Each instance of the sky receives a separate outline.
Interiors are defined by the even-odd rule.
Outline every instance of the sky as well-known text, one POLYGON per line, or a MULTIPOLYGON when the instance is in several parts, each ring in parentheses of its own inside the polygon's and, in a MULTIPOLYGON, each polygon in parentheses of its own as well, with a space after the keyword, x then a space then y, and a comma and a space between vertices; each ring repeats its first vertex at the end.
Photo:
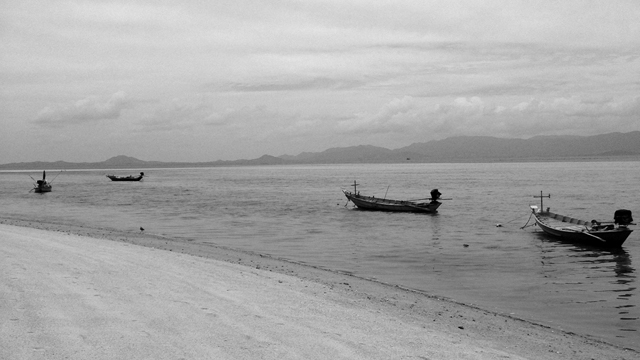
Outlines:
POLYGON ((482 0, 334 0, 183 0, 179 1, 123 0, 103 1, 93 0, 0 0, 0 163, 43 161, 97 162, 122 154, 143 160, 192 162, 245 159, 323 151, 335 147, 373 145, 391 149, 454 136, 492 136, 504 138, 528 138, 540 135, 592 135, 640 130, 640 2, 636 0, 482 0))

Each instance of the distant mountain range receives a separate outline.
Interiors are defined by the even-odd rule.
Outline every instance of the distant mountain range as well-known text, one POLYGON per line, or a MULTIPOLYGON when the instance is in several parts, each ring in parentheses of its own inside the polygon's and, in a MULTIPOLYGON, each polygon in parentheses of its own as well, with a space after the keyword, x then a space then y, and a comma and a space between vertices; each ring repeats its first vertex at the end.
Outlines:
POLYGON ((0 165, 0 169, 8 170, 45 169, 129 169, 183 167, 200 167, 258 165, 303 164, 379 163, 433 163, 456 162, 505 162, 558 161, 640 160, 640 130, 627 133, 611 133, 587 137, 577 136, 540 136, 527 139, 508 139, 480 136, 465 136, 453 137, 442 140, 417 143, 394 150, 368 145, 328 149, 322 152, 314 153, 305 152, 295 156, 287 155, 277 156, 265 155, 257 159, 247 160, 200 162, 175 162, 145 161, 122 155, 114 157, 102 162, 88 163, 74 163, 62 161, 50 162, 25 162, 0 165))

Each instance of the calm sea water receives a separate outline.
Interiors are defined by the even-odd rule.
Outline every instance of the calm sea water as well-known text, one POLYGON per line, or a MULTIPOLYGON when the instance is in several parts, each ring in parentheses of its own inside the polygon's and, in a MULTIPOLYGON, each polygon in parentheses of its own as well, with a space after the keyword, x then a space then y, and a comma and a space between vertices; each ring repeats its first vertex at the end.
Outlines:
MULTIPOLYGON (((544 204, 561 213, 585 219, 610 220, 616 209, 629 208, 640 221, 640 165, 636 162, 581 162, 573 163, 412 164, 389 164, 235 167, 184 169, 143 169, 148 176, 140 183, 116 183, 104 178, 105 170, 64 171, 55 180, 53 193, 30 194, 31 182, 28 175, 39 178, 40 172, 0 172, 0 217, 13 218, 134 231, 143 226, 148 233, 258 252, 419 290, 549 325, 636 349, 640 333, 640 314, 637 270, 640 260, 640 228, 632 234, 621 250, 611 251, 564 243, 546 237, 535 227, 520 228, 530 220, 529 204, 540 204, 533 196, 543 191, 552 195, 544 204), (348 187, 358 180, 360 193, 383 197, 407 199, 428 197, 430 189, 438 188, 447 199, 435 215, 358 211, 348 204, 340 189, 348 187)), ((48 169, 48 180, 57 175, 55 169, 48 169)), ((118 174, 135 174, 136 170, 114 172, 118 174)))

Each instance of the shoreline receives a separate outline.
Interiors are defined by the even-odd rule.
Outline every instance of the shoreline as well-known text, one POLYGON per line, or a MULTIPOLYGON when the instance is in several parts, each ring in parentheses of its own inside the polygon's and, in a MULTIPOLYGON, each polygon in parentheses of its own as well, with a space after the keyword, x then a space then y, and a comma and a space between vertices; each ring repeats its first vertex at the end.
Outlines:
POLYGON ((638 357, 637 350, 622 348, 588 336, 565 331, 504 314, 486 310, 476 306, 402 287, 278 258, 223 247, 213 244, 195 244, 181 240, 172 240, 140 232, 129 233, 106 229, 96 229, 69 225, 47 224, 15 219, 0 219, 0 224, 60 233, 60 235, 71 235, 135 245, 242 266, 247 269, 293 277, 308 286, 320 286, 323 290, 312 295, 318 298, 329 297, 347 305, 365 309, 389 316, 404 324, 418 324, 422 327, 447 334, 462 345, 482 343, 492 350, 498 349, 517 358, 544 359, 576 359, 608 357, 622 359, 638 357))

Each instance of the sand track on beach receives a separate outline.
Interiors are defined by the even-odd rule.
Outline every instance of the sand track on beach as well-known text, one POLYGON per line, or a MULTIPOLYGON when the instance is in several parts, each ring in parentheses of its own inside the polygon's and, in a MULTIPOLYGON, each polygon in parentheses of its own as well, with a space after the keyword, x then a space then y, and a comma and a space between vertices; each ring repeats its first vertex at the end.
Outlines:
POLYGON ((196 257, 184 250, 185 244, 167 243, 164 249, 153 248, 152 238, 143 246, 79 235, 0 224, 0 359, 593 359, 634 359, 638 353, 587 338, 459 304, 364 280, 275 260, 216 248, 204 249, 196 257), (223 252, 226 259, 236 258, 245 265, 221 261, 210 255, 214 251, 223 252))

